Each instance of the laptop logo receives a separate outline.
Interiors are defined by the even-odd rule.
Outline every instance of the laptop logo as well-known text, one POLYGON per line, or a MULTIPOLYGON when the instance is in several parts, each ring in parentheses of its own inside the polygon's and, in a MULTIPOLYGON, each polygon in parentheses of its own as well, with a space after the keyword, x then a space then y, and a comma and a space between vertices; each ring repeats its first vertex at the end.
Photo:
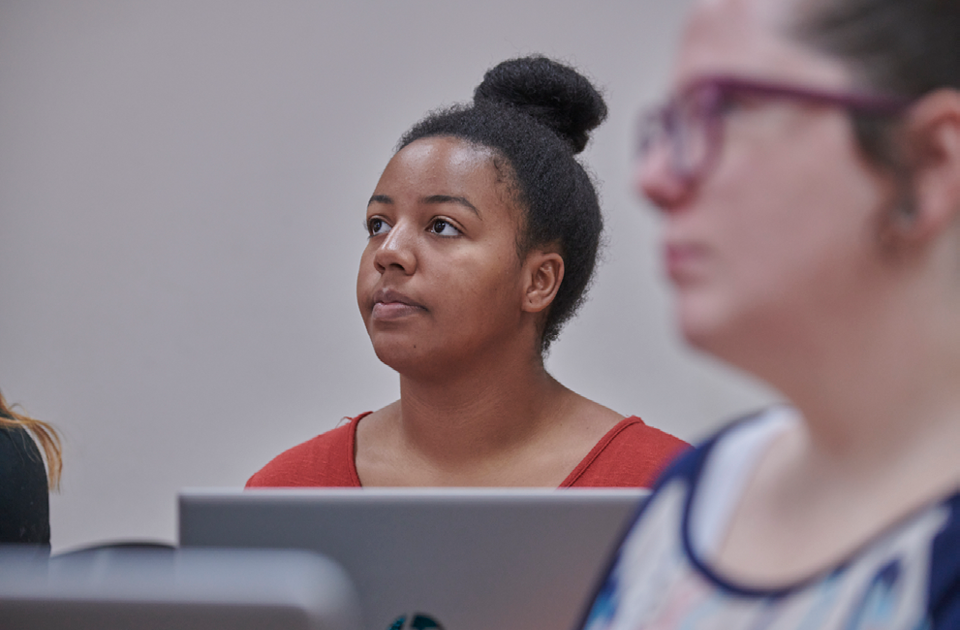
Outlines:
POLYGON ((401 615, 389 626, 387 630, 444 630, 442 625, 431 616, 421 613, 415 613, 409 616, 409 621, 407 615, 401 615))

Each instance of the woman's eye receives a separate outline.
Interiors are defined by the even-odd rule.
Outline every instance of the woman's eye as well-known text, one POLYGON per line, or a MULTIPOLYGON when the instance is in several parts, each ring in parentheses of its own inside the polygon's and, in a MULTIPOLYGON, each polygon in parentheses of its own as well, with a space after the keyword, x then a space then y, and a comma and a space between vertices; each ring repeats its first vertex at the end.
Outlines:
POLYGON ((459 230, 447 221, 443 219, 435 219, 430 227, 430 231, 441 236, 456 236, 460 234, 459 230))
POLYGON ((719 114, 731 114, 743 110, 748 110, 757 108, 763 101, 762 97, 751 94, 736 92, 730 92, 723 95, 719 100, 717 110, 719 114))
POLYGON ((377 218, 376 217, 371 219, 367 222, 367 228, 370 236, 374 236, 383 234, 389 231, 390 227, 383 219, 377 218))

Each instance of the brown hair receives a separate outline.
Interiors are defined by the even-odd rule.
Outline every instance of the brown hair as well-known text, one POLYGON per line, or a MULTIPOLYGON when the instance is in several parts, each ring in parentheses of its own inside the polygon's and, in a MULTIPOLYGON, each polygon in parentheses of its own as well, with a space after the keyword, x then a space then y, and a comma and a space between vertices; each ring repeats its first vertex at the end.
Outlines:
MULTIPOLYGON (((960 89, 960 4, 954 0, 816 0, 807 4, 808 12, 801 20, 796 31, 801 38, 823 52, 834 55, 848 63, 868 86, 881 92, 911 98, 918 98, 938 88, 960 89)), ((896 124, 886 118, 859 114, 853 116, 855 131, 864 153, 878 165, 895 170, 900 162, 891 129, 896 124)))
POLYGON ((51 489, 58 489, 60 480, 62 465, 60 439, 56 431, 50 424, 13 411, 8 405, 0 392, 0 427, 9 428, 16 428, 21 427, 29 431, 42 448, 45 456, 48 474, 48 484, 51 489))
MULTIPOLYGON (((844 61, 870 89, 915 100, 938 88, 960 89, 960 3, 955 0, 812 0, 806 3, 807 11, 794 32, 807 43, 844 61)), ((863 155, 877 167, 897 179, 900 197, 880 226, 882 236, 896 234, 888 228, 913 219, 914 206, 910 183, 912 174, 899 138, 900 125, 896 118, 855 113, 851 115, 854 131, 863 155)))

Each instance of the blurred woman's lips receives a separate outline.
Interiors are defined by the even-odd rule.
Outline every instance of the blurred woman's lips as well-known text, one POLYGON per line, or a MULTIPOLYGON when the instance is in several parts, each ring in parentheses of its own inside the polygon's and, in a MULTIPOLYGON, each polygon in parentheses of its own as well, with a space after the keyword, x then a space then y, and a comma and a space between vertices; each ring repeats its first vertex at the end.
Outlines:
POLYGON ((666 242, 663 247, 665 268, 671 281, 676 284, 681 284, 696 279, 699 275, 706 253, 705 247, 691 242, 666 242))
POLYGON ((425 312, 427 309, 422 305, 401 293, 391 289, 379 289, 374 295, 374 301, 371 314, 374 319, 383 320, 390 320, 399 319, 420 312, 425 312))

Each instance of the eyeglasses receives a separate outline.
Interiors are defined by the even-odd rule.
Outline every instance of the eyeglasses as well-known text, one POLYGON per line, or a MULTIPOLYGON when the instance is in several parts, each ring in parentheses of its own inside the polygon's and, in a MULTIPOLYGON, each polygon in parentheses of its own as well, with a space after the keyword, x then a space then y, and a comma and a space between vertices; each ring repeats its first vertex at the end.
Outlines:
POLYGON ((664 105, 644 114, 639 121, 638 134, 638 159, 645 162, 655 150, 665 151, 671 173, 688 186, 702 179, 714 164, 722 146, 724 114, 741 98, 784 99, 843 108, 851 112, 875 115, 894 116, 902 113, 913 101, 907 99, 890 96, 832 92, 776 83, 721 76, 703 78, 689 85, 664 105))

